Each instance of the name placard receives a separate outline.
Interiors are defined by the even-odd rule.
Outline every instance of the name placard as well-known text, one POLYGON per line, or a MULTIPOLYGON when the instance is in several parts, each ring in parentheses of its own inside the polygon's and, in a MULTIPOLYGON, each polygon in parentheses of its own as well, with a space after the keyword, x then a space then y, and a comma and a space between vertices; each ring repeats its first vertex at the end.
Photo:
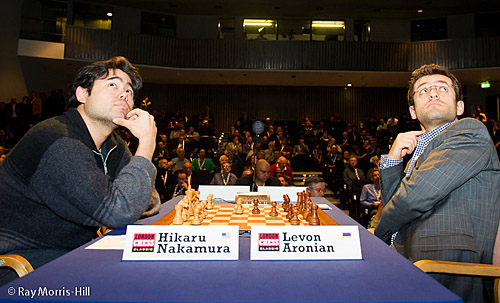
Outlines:
POLYGON ((362 259, 362 257, 358 226, 251 226, 251 260, 335 260, 362 259))
POLYGON ((122 260, 131 261, 162 260, 238 260, 239 256, 239 233, 238 226, 172 226, 150 225, 128 225, 127 230, 125 244, 122 260))

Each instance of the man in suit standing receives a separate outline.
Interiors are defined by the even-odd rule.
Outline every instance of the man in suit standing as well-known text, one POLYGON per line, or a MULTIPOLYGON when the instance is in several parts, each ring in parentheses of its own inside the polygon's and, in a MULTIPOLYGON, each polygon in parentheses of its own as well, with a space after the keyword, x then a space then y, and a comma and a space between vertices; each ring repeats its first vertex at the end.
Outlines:
MULTIPOLYGON (((375 234, 388 244, 393 243, 397 251, 412 261, 424 259, 478 263, 491 263, 500 214, 500 164, 491 139, 482 122, 468 118, 456 120, 464 111, 463 95, 461 86, 457 79, 443 67, 436 65, 425 65, 413 72, 409 84, 408 99, 411 118, 419 120, 422 130, 398 134, 388 155, 383 155, 380 167, 382 186, 382 200, 385 206, 375 234), (412 157, 405 171, 403 171, 403 157, 412 153, 412 157)), ((491 294, 491 281, 460 276, 433 274, 434 278, 468 302, 482 302, 490 299, 487 293, 491 294)))

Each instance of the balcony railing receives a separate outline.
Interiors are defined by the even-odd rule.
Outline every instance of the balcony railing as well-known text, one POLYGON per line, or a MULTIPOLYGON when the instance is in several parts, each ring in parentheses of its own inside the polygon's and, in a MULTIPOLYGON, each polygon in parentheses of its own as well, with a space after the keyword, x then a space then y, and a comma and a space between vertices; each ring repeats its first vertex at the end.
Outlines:
POLYGON ((65 56, 69 58, 85 59, 90 61, 106 59, 119 54, 138 64, 184 68, 251 69, 294 70, 343 70, 366 71, 394 71, 405 72, 410 71, 424 64, 432 62, 446 66, 451 69, 462 69, 500 66, 500 37, 401 43, 364 42, 310 41, 285 41, 185 39, 179 39, 78 27, 68 25, 66 35, 65 56))

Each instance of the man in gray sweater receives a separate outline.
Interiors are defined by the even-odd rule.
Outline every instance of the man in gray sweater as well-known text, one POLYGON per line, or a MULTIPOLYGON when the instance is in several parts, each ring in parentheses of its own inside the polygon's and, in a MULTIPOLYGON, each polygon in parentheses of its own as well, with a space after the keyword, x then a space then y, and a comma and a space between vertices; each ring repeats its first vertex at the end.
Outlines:
MULTIPOLYGON (((157 211, 160 201, 154 186, 156 170, 151 161, 155 147, 156 127, 153 117, 143 110, 133 109, 134 95, 143 83, 137 69, 122 57, 115 57, 108 60, 94 63, 81 69, 73 82, 72 93, 69 100, 71 108, 63 115, 46 120, 34 126, 19 142, 0 165, 0 208, 2 212, 0 223, 0 254, 18 254, 24 257, 36 268, 91 240, 100 226, 122 226, 133 223, 143 215, 157 211), (132 155, 124 142, 114 131, 119 125, 126 128, 140 141, 136 153, 132 155)), ((0 285, 16 277, 13 271, 1 268, 0 273, 0 285)))

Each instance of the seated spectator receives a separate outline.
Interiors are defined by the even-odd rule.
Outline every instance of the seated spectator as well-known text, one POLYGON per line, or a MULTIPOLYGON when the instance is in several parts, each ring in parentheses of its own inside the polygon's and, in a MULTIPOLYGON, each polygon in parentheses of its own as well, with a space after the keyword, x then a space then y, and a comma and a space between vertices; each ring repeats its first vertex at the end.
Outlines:
POLYGON ((353 184, 354 180, 358 181, 365 180, 365 176, 363 171, 360 169, 356 167, 358 162, 356 156, 352 155, 351 155, 349 159, 349 162, 350 166, 344 170, 343 175, 344 181, 347 186, 349 191, 351 191, 353 184))
POLYGON ((294 184, 292 180, 288 177, 284 175, 283 174, 281 168, 278 166, 276 166, 275 170, 275 174, 274 176, 280 180, 281 183, 281 179, 284 179, 287 186, 293 186, 294 184))
POLYGON ((346 151, 344 150, 349 150, 353 144, 352 140, 347 131, 345 131, 342 133, 342 137, 340 141, 340 146, 341 150, 346 151))
POLYGON ((158 141, 157 144, 154 154, 153 159, 156 164, 160 158, 169 158, 169 153, 164 141, 158 141))
POLYGON ((344 150, 342 154, 342 156, 343 154, 342 161, 344 168, 343 167, 342 171, 347 168, 350 167, 349 159, 351 155, 350 154, 349 150, 344 150))
POLYGON ((273 154, 269 157, 265 159, 272 165, 276 163, 278 159, 282 156, 279 150, 274 150, 273 154))
POLYGON ((185 162, 183 166, 183 170, 186 174, 186 182, 188 186, 188 189, 192 189, 197 190, 200 184, 207 183, 209 182, 204 182, 203 179, 199 173, 201 171, 195 171, 193 172, 192 168, 192 164, 189 162, 185 162))
POLYGON ((295 145, 293 149, 294 158, 292 163, 296 164, 295 165, 295 170, 300 171, 302 171, 307 170, 307 166, 309 158, 310 152, 309 148, 305 143, 305 139, 301 138, 299 140, 299 144, 295 145))
MULTIPOLYGON (((243 145, 242 148, 242 152, 244 159, 246 159, 248 154, 253 150, 254 146, 253 140, 251 136, 249 135, 246 137, 246 141, 243 145)), ((245 132, 248 134, 250 133, 249 132, 245 132)))
POLYGON ((325 192, 325 183, 323 179, 323 178, 315 176, 311 176, 306 179, 305 184, 308 187, 311 194, 310 196, 313 197, 323 197, 325 192))
POLYGON ((277 162, 271 166, 271 173, 270 171, 271 176, 278 177, 276 172, 277 168, 279 168, 282 175, 286 176, 290 179, 292 184, 293 184, 294 180, 292 169, 288 164, 288 160, 284 157, 282 156, 280 157, 279 157, 277 162))
POLYGON ((222 172, 223 166, 224 163, 228 163, 229 159, 225 154, 224 154, 219 157, 219 165, 218 170, 222 172))
POLYGON ((269 147, 265 150, 264 149, 265 159, 272 165, 271 161, 267 160, 270 158, 272 158, 274 157, 275 145, 274 141, 269 141, 267 146, 269 147))
POLYGON ((168 200, 167 194, 167 190, 168 186, 172 183, 174 179, 172 170, 174 166, 173 162, 169 161, 164 158, 158 160, 157 170, 157 174, 156 178, 155 187, 159 193, 161 202, 164 202, 168 200))
POLYGON ((290 186, 286 180, 284 176, 280 176, 279 178, 278 176, 278 180, 281 182, 281 186, 290 186))
POLYGON ((327 131, 323 131, 323 133, 319 140, 321 142, 322 148, 326 149, 326 148, 333 138, 331 135, 329 135, 327 131))
POLYGON ((276 146, 276 150, 280 151, 280 153, 288 159, 290 159, 292 151, 292 150, 291 146, 288 144, 288 140, 286 137, 282 137, 279 145, 276 146))
POLYGON ((210 184, 215 185, 234 185, 238 179, 238 178, 235 174, 231 173, 231 165, 228 163, 224 163, 222 166, 222 170, 220 173, 216 173, 210 183, 210 184))
MULTIPOLYGON (((323 158, 323 168, 322 170, 325 180, 333 192, 336 197, 340 192, 341 187, 342 183, 342 175, 345 168, 342 162, 342 158, 341 154, 337 145, 333 144, 328 145, 326 154, 323 158)), ((333 140, 329 142, 335 142, 333 140)))
POLYGON ((172 161, 174 164, 174 171, 180 170, 183 169, 184 163, 189 162, 189 160, 185 158, 185 150, 181 148, 180 147, 177 151, 177 157, 173 158, 172 161))
POLYGON ((252 189, 255 187, 252 185, 262 186, 281 186, 281 182, 276 178, 270 175, 270 167, 269 163, 265 160, 262 159, 257 162, 255 170, 255 174, 253 173, 242 177, 237 180, 236 185, 250 185, 252 189))
POLYGON ((195 158, 192 162, 192 168, 193 170, 197 170, 208 171, 209 175, 214 173, 215 166, 212 160, 208 158, 206 158, 206 153, 205 149, 200 149, 198 153, 198 158, 195 158))
POLYGON ((316 148, 312 151, 313 159, 313 169, 318 171, 321 170, 321 166, 323 162, 323 151, 320 146, 320 144, 316 144, 315 147, 316 148))
POLYGON ((192 125, 189 129, 188 133, 186 133, 185 137, 188 138, 189 138, 197 142, 198 142, 200 138, 200 134, 197 132, 195 130, 193 126, 192 125))
POLYGON ((229 163, 231 167, 231 171, 238 177, 240 176, 243 170, 244 165, 239 154, 238 154, 233 151, 231 151, 227 153, 226 154, 228 158, 227 162, 229 163))
POLYGON ((226 146, 226 151, 232 151, 239 154, 240 153, 242 153, 242 145, 239 141, 239 137, 235 135, 232 139, 232 142, 229 142, 226 146))
POLYGON ((169 200, 176 197, 180 195, 185 195, 185 193, 188 188, 186 172, 182 171, 178 171, 176 180, 177 182, 168 186, 166 193, 166 200, 169 200))
POLYGON ((375 215, 381 202, 380 174, 380 173, 377 169, 373 171, 371 178, 372 183, 364 185, 361 192, 360 199, 360 203, 363 208, 368 210, 369 218, 375 215))

